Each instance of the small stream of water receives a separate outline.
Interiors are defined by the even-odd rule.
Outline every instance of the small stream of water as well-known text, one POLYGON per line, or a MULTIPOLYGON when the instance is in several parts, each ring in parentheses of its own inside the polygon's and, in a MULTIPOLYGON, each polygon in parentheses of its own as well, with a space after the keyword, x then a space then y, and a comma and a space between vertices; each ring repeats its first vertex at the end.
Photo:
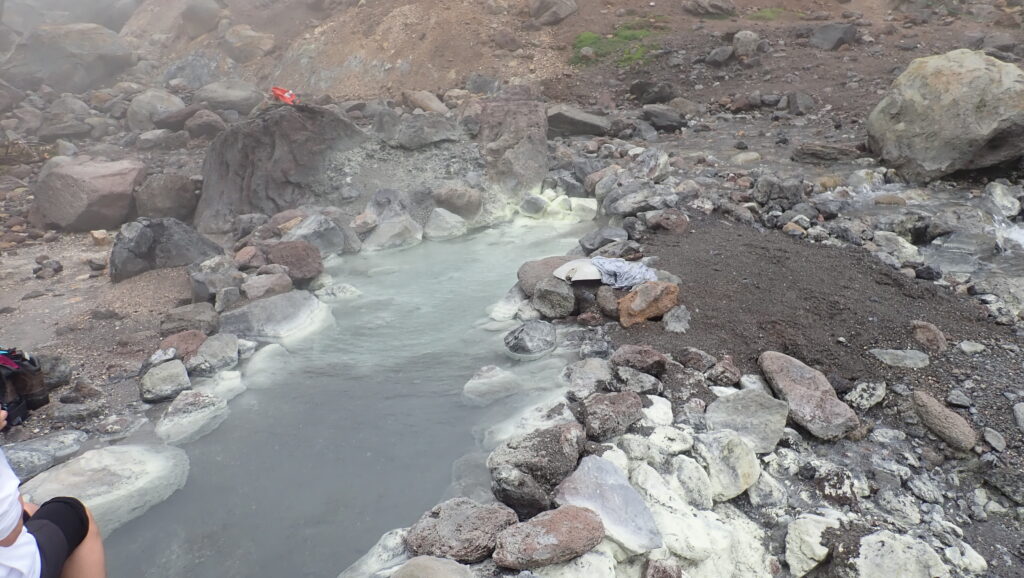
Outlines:
POLYGON ((232 414, 218 430, 187 447, 192 469, 185 489, 113 533, 107 542, 111 578, 180 578, 334 577, 372 546, 385 531, 409 525, 450 491, 453 461, 479 449, 473 434, 513 413, 527 401, 516 395, 484 410, 463 402, 462 386, 484 365, 514 368, 532 384, 553 384, 562 363, 515 363, 503 355, 502 332, 487 326, 485 309, 506 294, 522 261, 562 253, 573 247, 585 226, 536 221, 519 222, 450 242, 425 244, 405 251, 347 257, 327 267, 336 281, 354 284, 364 295, 332 306, 336 323, 328 329, 284 343, 290 353, 254 364, 243 373, 249 390, 231 403, 232 414))
POLYGON ((992 201, 984 196, 972 196, 968 191, 960 189, 943 189, 935 190, 909 189, 902 185, 887 185, 871 189, 861 190, 848 214, 882 216, 895 214, 893 207, 874 205, 874 199, 881 195, 898 195, 908 201, 907 211, 933 216, 944 213, 959 215, 963 222, 957 226, 958 231, 942 237, 921 248, 921 254, 928 263, 936 266, 946 273, 969 273, 975 280, 995 278, 1019 278, 1024 276, 1024 226, 1000 216, 992 201))

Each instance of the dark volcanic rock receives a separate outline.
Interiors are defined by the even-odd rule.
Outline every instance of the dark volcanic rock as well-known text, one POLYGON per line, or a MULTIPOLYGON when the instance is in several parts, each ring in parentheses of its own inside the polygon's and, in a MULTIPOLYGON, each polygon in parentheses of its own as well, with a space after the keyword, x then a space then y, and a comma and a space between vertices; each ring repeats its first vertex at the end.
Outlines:
POLYGON ((424 515, 410 530, 406 538, 406 544, 414 554, 449 558, 460 562, 471 563, 481 562, 492 554, 496 544, 497 534, 518 521, 515 514, 511 509, 499 504, 482 505, 465 498, 456 498, 438 505, 424 515))
POLYGON ((204 232, 230 232, 236 215, 251 213, 272 214, 312 202, 317 185, 324 176, 324 162, 329 151, 353 149, 367 138, 357 126, 324 107, 304 106, 271 108, 251 120, 234 125, 214 139, 210 146, 203 168, 204 184, 195 219, 196 228, 204 232))
POLYGON ((323 272, 323 264, 320 252, 315 246, 306 241, 296 240, 298 241, 283 241, 270 246, 267 250, 267 258, 270 263, 282 265, 288 268, 288 276, 297 283, 309 282, 323 272))
POLYGON ((588 552, 599 544, 605 535, 605 529, 600 517, 592 510, 570 505, 543 513, 528 521, 508 527, 498 535, 494 559, 499 566, 521 570, 536 568, 567 562, 588 552))
POLYGON ((222 253, 222 248, 177 219, 169 218, 154 219, 140 218, 123 226, 115 241, 110 258, 110 277, 115 283, 153 269, 183 266, 202 261, 222 253))
POLYGON ((497 498, 510 506, 524 519, 532 517, 550 505, 550 492, 567 476, 573 472, 583 450, 586 437, 582 426, 576 422, 542 429, 504 443, 494 450, 488 458, 487 465, 492 477, 492 490, 497 498))
POLYGON ((134 194, 138 216, 154 218, 171 217, 184 221, 190 219, 197 203, 196 187, 190 177, 186 175, 167 173, 151 175, 134 194))
POLYGON ((618 366, 626 366, 657 377, 663 376, 668 366, 668 358, 660 352, 649 346, 627 344, 619 347, 610 359, 611 363, 618 366))
POLYGON ((508 353, 515 358, 527 360, 541 357, 553 350, 557 344, 557 336, 553 325, 545 321, 531 320, 506 334, 504 341, 508 353))
POLYGON ((811 45, 819 49, 831 51, 837 50, 842 46, 846 44, 852 44, 856 41, 857 35, 857 29, 854 24, 836 23, 832 23, 819 27, 813 34, 810 41, 811 45))
POLYGON ((604 441, 623 434, 634 423, 643 417, 642 410, 643 406, 639 394, 628 390, 628 392, 604 394, 594 394, 585 400, 583 408, 583 417, 588 437, 596 441, 604 441))
POLYGON ((549 108, 547 112, 549 129, 548 133, 549 137, 562 137, 582 135, 593 135, 602 136, 610 130, 612 123, 605 117, 588 113, 568 105, 561 104, 549 108))

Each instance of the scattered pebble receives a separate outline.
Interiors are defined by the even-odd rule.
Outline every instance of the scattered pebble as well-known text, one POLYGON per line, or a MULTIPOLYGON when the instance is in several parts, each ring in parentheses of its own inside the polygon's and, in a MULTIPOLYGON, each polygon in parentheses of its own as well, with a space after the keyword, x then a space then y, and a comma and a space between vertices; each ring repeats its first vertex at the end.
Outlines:
POLYGON ((987 347, 983 344, 972 341, 963 341, 958 344, 959 349, 964 353, 971 355, 978 354, 983 352, 987 350, 987 347))
POLYGON ((1005 451, 1007 444, 1004 436, 992 428, 986 427, 983 431, 983 436, 986 442, 996 451, 1001 452, 1005 451))

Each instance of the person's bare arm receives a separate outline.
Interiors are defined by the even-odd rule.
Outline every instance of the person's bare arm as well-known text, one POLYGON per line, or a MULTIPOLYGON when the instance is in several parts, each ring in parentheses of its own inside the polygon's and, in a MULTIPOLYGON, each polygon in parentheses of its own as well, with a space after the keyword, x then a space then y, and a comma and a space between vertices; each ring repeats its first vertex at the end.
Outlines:
POLYGON ((0 540, 0 547, 8 547, 14 544, 20 535, 22 528, 22 523, 20 519, 18 523, 12 532, 4 538, 0 540))

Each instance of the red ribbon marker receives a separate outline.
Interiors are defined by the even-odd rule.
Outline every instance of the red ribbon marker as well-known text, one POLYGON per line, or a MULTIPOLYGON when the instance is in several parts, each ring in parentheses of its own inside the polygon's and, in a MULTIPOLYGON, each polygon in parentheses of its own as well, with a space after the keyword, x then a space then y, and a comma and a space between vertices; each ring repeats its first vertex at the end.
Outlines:
POLYGON ((272 93, 277 100, 289 105, 295 105, 300 103, 299 99, 294 93, 294 92, 288 89, 280 87, 272 87, 272 93))

